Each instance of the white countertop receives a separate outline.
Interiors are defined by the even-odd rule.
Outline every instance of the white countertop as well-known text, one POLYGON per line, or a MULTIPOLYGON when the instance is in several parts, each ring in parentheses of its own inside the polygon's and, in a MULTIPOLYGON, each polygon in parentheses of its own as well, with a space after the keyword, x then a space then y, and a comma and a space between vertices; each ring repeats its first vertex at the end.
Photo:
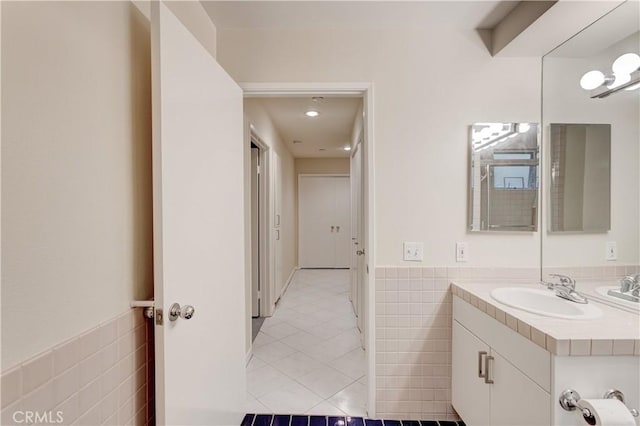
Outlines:
MULTIPOLYGON (((633 355, 640 356, 640 315, 604 304, 592 299, 588 301, 602 309, 603 314, 600 318, 588 320, 559 319, 534 314, 502 304, 490 296, 491 290, 502 287, 528 287, 540 289, 544 287, 538 283, 525 284, 506 281, 484 281, 461 280, 452 282, 452 293, 552 353, 558 355, 633 355)), ((615 284, 594 281, 578 283, 577 290, 583 290, 587 294, 596 287, 615 284)))

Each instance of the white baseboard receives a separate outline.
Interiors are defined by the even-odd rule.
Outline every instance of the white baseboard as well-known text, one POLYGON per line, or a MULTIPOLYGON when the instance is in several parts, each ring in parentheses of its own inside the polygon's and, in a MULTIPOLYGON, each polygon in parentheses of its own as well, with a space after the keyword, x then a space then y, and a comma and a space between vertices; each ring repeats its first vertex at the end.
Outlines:
POLYGON ((296 267, 293 268, 287 280, 284 285, 281 293, 279 297, 280 297, 285 294, 285 293, 289 286, 296 271, 300 269, 297 265, 296 267))
POLYGON ((247 353, 246 356, 246 365, 248 365, 251 360, 253 356, 252 347, 251 347, 247 353))

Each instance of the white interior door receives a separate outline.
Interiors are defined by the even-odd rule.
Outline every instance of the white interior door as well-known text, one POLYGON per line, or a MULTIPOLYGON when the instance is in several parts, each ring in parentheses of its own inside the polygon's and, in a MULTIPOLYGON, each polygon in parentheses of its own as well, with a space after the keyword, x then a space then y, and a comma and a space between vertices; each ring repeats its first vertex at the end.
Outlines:
POLYGON ((299 176, 298 200, 299 220, 299 266, 303 268, 348 268, 350 264, 350 195, 349 176, 299 176))
POLYGON ((202 46, 162 2, 152 2, 151 27, 152 41, 153 157, 154 233, 154 285, 156 309, 162 311, 163 323, 159 324, 157 310, 155 331, 156 377, 156 412, 158 424, 188 424, 227 425, 240 423, 245 395, 245 312, 244 303, 243 124, 242 91, 202 46), (170 306, 176 302, 183 306, 192 304, 196 311, 191 319, 180 318, 170 322, 170 306))
POLYGON ((333 177, 334 187, 334 211, 333 220, 336 227, 334 235, 335 255, 334 268, 349 268, 351 264, 351 249, 352 245, 351 240, 351 205, 350 182, 349 177, 333 177))

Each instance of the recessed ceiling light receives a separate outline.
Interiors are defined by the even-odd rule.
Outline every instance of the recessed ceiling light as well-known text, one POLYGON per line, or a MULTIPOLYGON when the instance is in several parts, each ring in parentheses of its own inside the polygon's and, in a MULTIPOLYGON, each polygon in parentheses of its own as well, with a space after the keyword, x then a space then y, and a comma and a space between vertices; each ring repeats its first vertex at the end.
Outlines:
POLYGON ((317 102, 321 101, 325 98, 321 96, 315 96, 311 98, 313 100, 311 101, 317 102))
POLYGON ((314 110, 309 110, 305 112, 305 114, 307 117, 314 118, 318 116, 319 114, 319 112, 314 110))
POLYGON ((343 148, 345 152, 346 151, 350 151, 351 149, 351 147, 349 146, 347 146, 343 148))
POLYGON ((319 151, 326 151, 326 149, 324 148, 319 148, 319 151))
POLYGON ((300 140, 293 140, 292 143, 295 144, 300 144, 303 142, 300 140))

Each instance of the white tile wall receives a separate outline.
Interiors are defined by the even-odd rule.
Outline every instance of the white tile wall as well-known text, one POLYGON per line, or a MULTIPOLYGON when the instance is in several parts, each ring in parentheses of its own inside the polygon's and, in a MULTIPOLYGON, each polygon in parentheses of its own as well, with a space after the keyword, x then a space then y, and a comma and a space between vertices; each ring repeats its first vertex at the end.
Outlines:
MULTIPOLYGON (((376 416, 380 418, 458 420, 457 415, 451 405, 451 345, 452 297, 449 287, 450 280, 506 278, 516 281, 528 282, 539 279, 540 270, 536 268, 514 268, 378 267, 375 272, 376 282, 376 325, 375 329, 376 349, 376 416)), ((533 330, 521 327, 520 333, 529 334, 533 330)), ((517 319, 512 326, 518 331, 517 319)), ((476 305, 481 301, 475 300, 476 305)))
POLYGON ((29 411, 41 416, 51 416, 49 422, 65 425, 152 425, 154 421, 153 349, 152 324, 144 319, 140 310, 129 310, 123 314, 61 344, 13 368, 2 373, 1 425, 24 424, 29 411))

